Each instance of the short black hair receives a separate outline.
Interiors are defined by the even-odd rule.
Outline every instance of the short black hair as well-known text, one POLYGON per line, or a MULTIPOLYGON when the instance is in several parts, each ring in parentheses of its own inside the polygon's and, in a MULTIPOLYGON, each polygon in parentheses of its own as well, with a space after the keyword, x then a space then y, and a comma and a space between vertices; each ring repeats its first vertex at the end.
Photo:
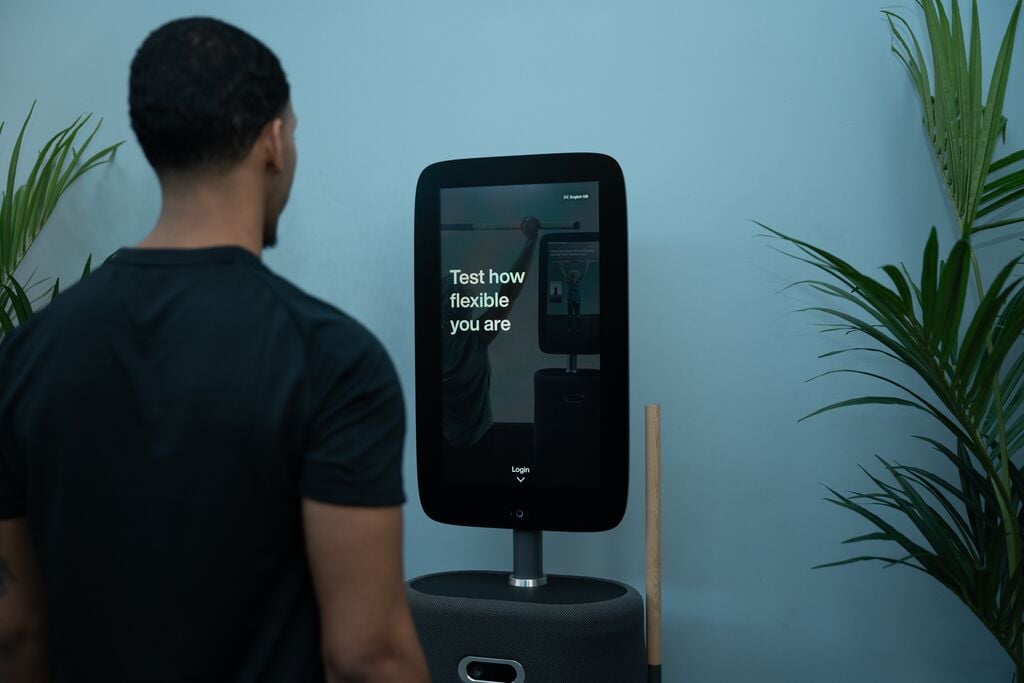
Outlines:
POLYGON ((129 105, 132 127, 147 159, 158 173, 166 170, 185 171, 203 167, 223 167, 233 165, 246 156, 265 124, 282 114, 289 100, 289 85, 276 55, 260 41, 238 28, 217 19, 195 17, 171 21, 152 32, 138 49, 131 65, 129 87, 129 105))

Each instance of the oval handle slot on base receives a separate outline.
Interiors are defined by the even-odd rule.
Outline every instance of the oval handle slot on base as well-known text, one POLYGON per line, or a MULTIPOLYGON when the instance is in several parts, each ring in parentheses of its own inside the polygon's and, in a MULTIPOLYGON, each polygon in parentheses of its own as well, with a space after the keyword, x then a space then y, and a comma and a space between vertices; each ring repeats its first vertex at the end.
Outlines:
POLYGON ((465 683, 523 683, 525 679, 525 673, 521 664, 514 660, 467 656, 460 661, 458 668, 459 679, 465 683))

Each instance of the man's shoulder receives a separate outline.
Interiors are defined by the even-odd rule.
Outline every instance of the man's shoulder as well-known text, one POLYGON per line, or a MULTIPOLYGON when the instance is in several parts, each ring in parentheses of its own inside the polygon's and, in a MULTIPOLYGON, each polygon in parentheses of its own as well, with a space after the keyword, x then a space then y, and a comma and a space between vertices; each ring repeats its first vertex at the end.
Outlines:
POLYGON ((383 348, 373 333, 354 317, 336 306, 306 291, 282 276, 268 269, 257 270, 257 275, 292 318, 312 349, 336 350, 341 346, 353 350, 363 347, 374 350, 383 348))
POLYGON ((4 336, 0 345, 0 358, 40 347, 45 337, 52 337, 54 341, 59 341, 77 328, 81 331, 81 325, 102 326, 105 322, 101 317, 101 312, 94 304, 101 288, 96 286, 100 278, 98 268, 93 274, 96 280, 91 282, 89 287, 83 286, 84 281, 93 277, 85 278, 62 291, 35 311, 17 327, 4 336))
MULTIPOLYGON (((217 306, 231 318, 230 310, 255 325, 257 319, 267 322, 274 318, 279 322, 271 326, 275 334, 295 335, 308 353, 333 356, 337 361, 382 353, 383 349, 376 337, 360 322, 340 308, 312 295, 254 259, 250 262, 241 260, 242 267, 236 270, 237 277, 250 283, 240 287, 230 283, 222 293, 233 301, 230 309, 217 306)), ((130 323, 124 302, 147 296, 143 291, 127 292, 121 263, 112 261, 104 264, 57 296, 4 339, 8 354, 31 338, 30 347, 36 348, 47 337, 58 343, 69 340, 69 332, 76 330, 87 336, 132 333, 122 323, 130 323)), ((209 306, 216 293, 203 290, 203 306, 209 306)), ((222 319, 218 324, 228 323, 222 319)))
POLYGON ((305 361, 308 375, 312 380, 314 395, 331 396, 345 395, 344 400, 339 400, 337 405, 348 405, 348 401, 358 397, 374 396, 382 405, 394 398, 398 406, 391 418, 402 417, 401 390, 396 369, 390 355, 375 334, 354 317, 335 306, 306 292, 281 276, 266 270, 261 275, 291 311, 304 337, 305 361))

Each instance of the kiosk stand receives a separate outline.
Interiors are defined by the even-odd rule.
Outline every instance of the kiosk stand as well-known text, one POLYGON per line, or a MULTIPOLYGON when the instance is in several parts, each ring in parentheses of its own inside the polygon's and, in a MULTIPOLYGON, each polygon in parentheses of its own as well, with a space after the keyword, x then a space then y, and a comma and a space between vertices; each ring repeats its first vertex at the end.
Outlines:
POLYGON ((637 591, 626 584, 601 579, 558 575, 544 576, 540 562, 541 531, 514 531, 514 573, 478 571, 447 572, 420 577, 409 582, 408 595, 413 617, 435 681, 474 683, 521 683, 525 681, 639 683, 646 681, 643 600, 637 591))
POLYGON ((594 683, 661 683, 660 467, 660 406, 648 405, 645 410, 647 570, 646 645, 644 636, 645 606, 638 592, 626 584, 592 578, 543 574, 542 531, 513 529, 513 573, 478 571, 449 572, 424 576, 410 581, 407 592, 413 616, 435 681, 473 683, 517 683, 543 681, 594 683))
MULTIPOLYGON (((625 513, 629 480, 628 280, 626 195, 621 167, 605 154, 577 153, 444 161, 430 166, 419 177, 416 196, 416 339, 417 475, 423 511, 440 523, 512 529, 513 571, 453 571, 417 577, 407 584, 408 601, 435 682, 475 683, 639 683, 660 677, 656 592, 648 588, 647 645, 643 597, 633 588, 617 581, 544 573, 542 530, 597 532, 615 528, 625 513)), ((648 538, 648 565, 658 586, 656 546, 648 538)), ((658 503, 649 486, 648 508, 658 503)))

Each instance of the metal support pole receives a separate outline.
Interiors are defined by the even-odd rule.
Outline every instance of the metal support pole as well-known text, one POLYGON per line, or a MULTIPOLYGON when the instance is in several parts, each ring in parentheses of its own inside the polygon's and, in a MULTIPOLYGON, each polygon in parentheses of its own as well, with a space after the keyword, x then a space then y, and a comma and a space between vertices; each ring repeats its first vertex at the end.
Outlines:
POLYGON ((542 586, 548 582, 543 570, 543 547, 542 530, 527 530, 513 529, 513 572, 509 578, 509 584, 514 587, 521 588, 530 588, 542 586))

